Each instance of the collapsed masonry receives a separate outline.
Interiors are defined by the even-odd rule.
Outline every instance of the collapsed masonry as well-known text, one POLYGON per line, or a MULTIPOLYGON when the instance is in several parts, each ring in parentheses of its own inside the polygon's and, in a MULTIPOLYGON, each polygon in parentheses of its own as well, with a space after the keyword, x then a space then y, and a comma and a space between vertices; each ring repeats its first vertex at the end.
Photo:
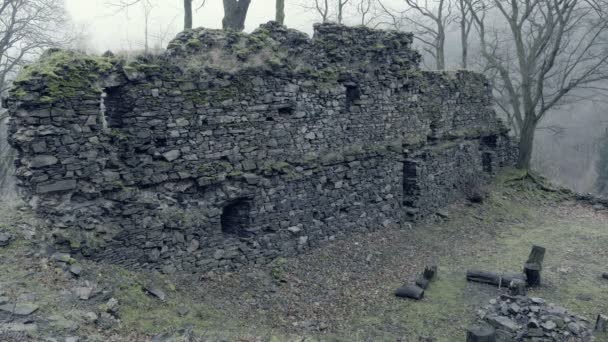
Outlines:
POLYGON ((246 263, 263 263, 279 256, 292 255, 354 231, 371 231, 419 218, 459 197, 471 180, 485 178, 513 160, 513 150, 505 128, 492 109, 490 88, 485 78, 472 72, 420 72, 418 53, 411 48, 412 34, 326 24, 316 26, 313 38, 270 22, 251 34, 202 29, 188 30, 178 35, 162 56, 142 57, 128 65, 113 57, 89 57, 66 51, 51 51, 21 73, 5 103, 11 114, 11 144, 18 150, 17 173, 22 193, 52 229, 56 243, 76 254, 139 268, 152 268, 166 271, 185 270, 230 269, 246 263))

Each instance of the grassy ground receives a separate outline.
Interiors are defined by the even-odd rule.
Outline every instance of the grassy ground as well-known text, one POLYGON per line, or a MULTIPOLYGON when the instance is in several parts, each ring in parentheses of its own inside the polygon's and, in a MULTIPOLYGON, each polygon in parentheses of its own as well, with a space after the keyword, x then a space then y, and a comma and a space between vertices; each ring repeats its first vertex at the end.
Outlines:
MULTIPOLYGON (((51 334, 91 336, 101 341, 146 341, 148 336, 185 328, 203 336, 224 337, 228 340, 255 341, 367 341, 462 341, 466 326, 474 319, 475 311, 501 292, 497 288, 465 282, 465 273, 468 268, 502 272, 520 272, 533 243, 547 247, 542 287, 531 293, 592 319, 600 312, 608 313, 608 280, 600 279, 601 272, 608 272, 608 210, 598 211, 558 193, 540 191, 535 185, 505 174, 493 185, 490 197, 481 206, 458 202, 448 208, 449 218, 432 217, 411 227, 352 236, 297 257, 277 260, 271 266, 246 268, 236 273, 168 276, 131 272, 115 266, 82 262, 85 272, 80 279, 75 279, 56 267, 53 263, 32 253, 33 244, 22 239, 0 250, 0 288, 14 297, 26 293, 36 293, 42 309, 37 313, 41 322, 58 315, 78 324, 79 330, 67 333, 64 328, 42 322, 33 339, 51 334), (419 303, 393 297, 393 289, 414 278, 428 262, 438 262, 440 269, 439 276, 419 303), (87 311, 99 312, 109 296, 119 299, 121 320, 103 325, 88 325, 79 318, 87 311), (87 281, 99 289, 98 295, 86 302, 69 297, 63 292, 87 281), (143 286, 151 281, 160 285, 168 295, 164 303, 144 293, 143 286)), ((0 230, 15 229, 14 222, 22 220, 23 214, 6 207, 0 215, 0 230)))

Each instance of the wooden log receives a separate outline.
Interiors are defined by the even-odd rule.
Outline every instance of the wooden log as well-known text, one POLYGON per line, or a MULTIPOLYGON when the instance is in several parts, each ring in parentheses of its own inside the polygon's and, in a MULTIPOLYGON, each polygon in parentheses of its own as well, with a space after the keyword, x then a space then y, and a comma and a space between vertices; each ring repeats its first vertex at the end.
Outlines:
POLYGON ((608 332, 608 316, 600 314, 599 314, 596 321, 595 330, 597 332, 608 332))
POLYGON ((433 264, 434 265, 427 265, 423 273, 423 277, 429 281, 434 279, 437 274, 438 268, 438 266, 433 264))
POLYGON ((541 273, 542 267, 540 264, 536 263, 526 263, 524 267, 524 272, 526 276, 527 282, 528 287, 537 287, 541 285, 541 273))
POLYGON ((526 281, 519 279, 514 279, 510 282, 509 287, 511 297, 512 296, 527 296, 526 281))
POLYGON ((483 323, 478 323, 470 326, 467 330, 467 337, 466 342, 496 342, 496 336, 495 329, 491 326, 487 324, 483 323))
POLYGON ((546 250, 544 247, 533 245, 532 249, 526 262, 526 264, 529 263, 536 263, 540 265, 543 263, 546 250))
POLYGON ((475 270, 468 270, 465 278, 469 281, 483 283, 501 287, 508 287, 512 280, 516 279, 525 280, 525 276, 522 274, 503 274, 492 272, 483 271, 475 270))
POLYGON ((417 284, 416 285, 423 289, 427 289, 430 283, 430 280, 425 278, 423 277, 425 276, 418 278, 415 283, 417 284))
POLYGON ((410 298, 418 300, 422 299, 424 295, 424 289, 423 289, 416 285, 405 285, 407 286, 403 286, 396 289, 395 294, 397 297, 410 298))

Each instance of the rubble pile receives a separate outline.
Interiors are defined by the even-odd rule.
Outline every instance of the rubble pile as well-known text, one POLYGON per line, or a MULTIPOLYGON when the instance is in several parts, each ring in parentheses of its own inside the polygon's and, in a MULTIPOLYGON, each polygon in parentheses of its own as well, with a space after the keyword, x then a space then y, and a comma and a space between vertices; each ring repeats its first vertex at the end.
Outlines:
POLYGON ((496 331, 497 342, 504 341, 520 341, 549 342, 557 341, 580 342, 594 341, 592 334, 592 324, 587 318, 568 312, 565 308, 552 304, 547 304, 542 298, 503 295, 495 299, 492 299, 486 307, 478 311, 479 318, 494 327, 496 331))

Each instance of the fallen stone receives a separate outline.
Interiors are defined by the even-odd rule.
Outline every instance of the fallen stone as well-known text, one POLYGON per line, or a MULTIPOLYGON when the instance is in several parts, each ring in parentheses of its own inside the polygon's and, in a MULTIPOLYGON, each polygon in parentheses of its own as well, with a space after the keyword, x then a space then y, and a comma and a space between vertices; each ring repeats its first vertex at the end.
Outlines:
POLYGON ((550 331, 556 328, 557 326, 555 322, 551 321, 546 321, 548 322, 541 323, 541 327, 546 330, 548 330, 550 331))
POLYGON ((498 329, 502 329, 506 330, 510 332, 514 332, 518 330, 520 327, 515 321, 506 317, 500 316, 489 316, 488 318, 487 316, 487 321, 493 326, 498 329))
POLYGON ((66 191, 75 189, 77 186, 77 180, 62 180, 51 183, 45 184, 41 184, 37 185, 36 189, 37 193, 42 194, 54 192, 66 191))
POLYGON ((38 310, 39 306, 34 304, 28 303, 23 303, 14 305, 9 303, 10 304, 5 304, 0 306, 0 311, 10 313, 16 316, 26 316, 30 315, 38 310))
POLYGON ((166 296, 163 290, 158 286, 154 284, 149 284, 144 288, 145 292, 160 299, 161 301, 165 301, 166 296))
POLYGON ((88 287, 78 287, 74 289, 74 292, 77 297, 82 300, 86 300, 90 299, 93 289, 88 287))
POLYGON ((71 273, 76 276, 80 276, 80 275, 82 272, 82 267, 79 265, 75 264, 70 267, 70 273, 71 273))
POLYGON ((3 331, 11 332, 26 333, 30 333, 35 332, 39 329, 38 328, 37 324, 33 323, 18 323, 12 322, 14 323, 8 323, 0 324, 0 332, 3 331))
POLYGON ((86 312, 83 317, 85 321, 85 322, 90 323, 95 323, 98 319, 99 318, 97 314, 94 312, 86 312))
POLYGON ((78 342, 80 341, 80 337, 74 336, 70 336, 72 337, 66 337, 65 342, 78 342))
POLYGON ((177 308, 177 312, 179 316, 183 317, 187 315, 189 315, 188 314, 190 310, 187 308, 183 306, 181 306, 177 308))
POLYGON ((0 233, 0 247, 5 247, 9 245, 11 238, 11 236, 5 233, 0 233))
POLYGON ((602 276, 602 278, 607 279, 608 279, 608 273, 603 273, 602 276))

